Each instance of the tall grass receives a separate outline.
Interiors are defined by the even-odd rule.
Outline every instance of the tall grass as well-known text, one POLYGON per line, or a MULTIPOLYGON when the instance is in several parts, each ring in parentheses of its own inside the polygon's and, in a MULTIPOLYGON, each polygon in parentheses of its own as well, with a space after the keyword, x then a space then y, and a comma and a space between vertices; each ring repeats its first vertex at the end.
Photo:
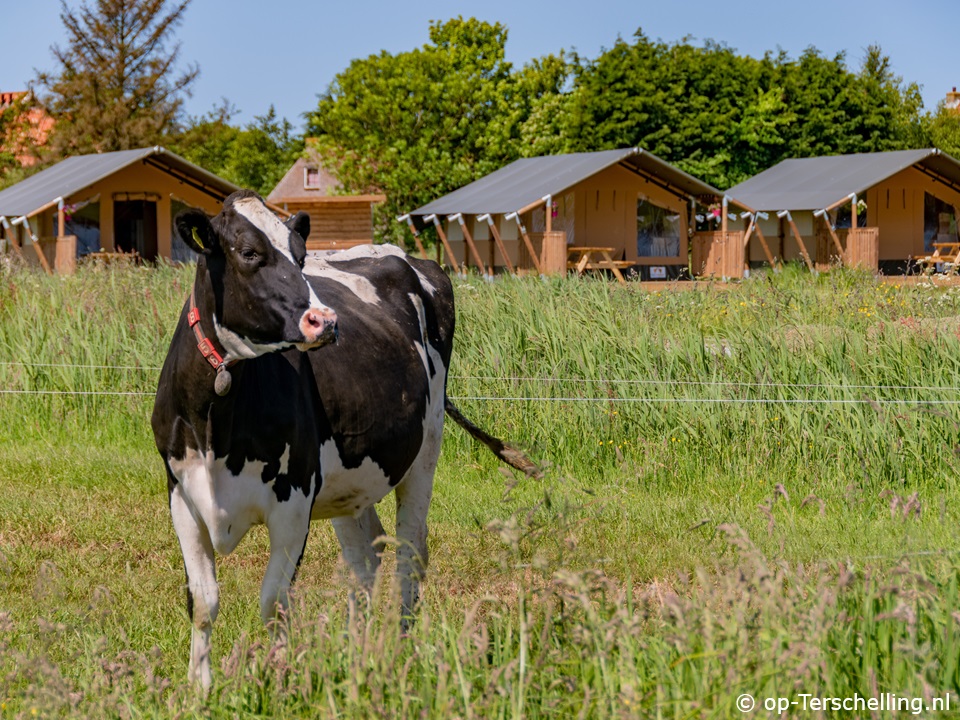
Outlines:
MULTIPOLYGON (((531 451, 549 469, 543 482, 514 478, 456 429, 447 431, 431 516, 431 570, 420 621, 409 638, 399 636, 389 587, 372 614, 347 612, 346 583, 331 530, 317 524, 307 548, 288 646, 277 648, 259 624, 255 599, 267 552, 265 534, 256 532, 220 566, 223 608, 215 633, 218 683, 203 712, 214 717, 302 716, 597 717, 730 717, 737 696, 896 694, 927 699, 960 691, 957 539, 960 290, 921 285, 898 285, 838 270, 816 277, 794 267, 728 287, 696 282, 650 290, 593 280, 457 279, 458 331, 449 392, 473 419, 531 451)), ((191 716, 201 703, 184 683, 188 629, 182 605, 182 571, 165 504, 165 484, 149 431, 149 414, 159 366, 192 277, 189 268, 89 268, 72 277, 51 278, 14 268, 0 270, 0 391, 0 419, 0 716, 191 716)))

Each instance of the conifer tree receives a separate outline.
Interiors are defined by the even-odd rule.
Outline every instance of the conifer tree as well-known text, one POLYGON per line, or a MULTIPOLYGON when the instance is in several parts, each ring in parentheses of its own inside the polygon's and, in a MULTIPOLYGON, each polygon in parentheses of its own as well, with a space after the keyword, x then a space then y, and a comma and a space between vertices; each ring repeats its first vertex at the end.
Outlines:
POLYGON ((40 72, 37 77, 38 95, 56 122, 44 154, 50 160, 70 155, 129 149, 157 144, 175 127, 182 113, 183 101, 199 72, 196 66, 179 69, 180 44, 174 40, 173 31, 182 21, 190 0, 95 0, 74 10, 61 0, 61 19, 67 31, 66 47, 54 46, 52 51, 58 67, 54 72, 40 72))

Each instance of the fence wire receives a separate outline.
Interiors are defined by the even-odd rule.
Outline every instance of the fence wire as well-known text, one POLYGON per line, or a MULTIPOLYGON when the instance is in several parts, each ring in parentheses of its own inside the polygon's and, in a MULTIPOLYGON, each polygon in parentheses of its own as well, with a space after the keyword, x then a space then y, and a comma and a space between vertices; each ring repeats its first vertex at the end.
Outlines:
MULTIPOLYGON (((539 383, 545 385, 576 385, 728 388, 780 390, 866 391, 882 392, 886 391, 960 393, 960 385, 894 385, 872 384, 760 382, 712 380, 691 380, 557 377, 472 375, 451 375, 447 378, 452 381, 474 381, 496 383, 539 383)), ((13 367, 59 369, 84 369, 106 371, 129 371, 158 372, 162 369, 156 366, 53 363, 37 363, 22 361, 0 361, 0 367, 13 367)), ((539 400, 571 402, 613 401, 636 402, 662 402, 671 398, 550 397, 536 396, 462 396, 456 399, 473 400, 534 401, 539 400)), ((910 400, 847 400, 808 398, 787 399, 771 398, 743 399, 733 398, 675 398, 679 402, 750 402, 754 403, 807 402, 867 404, 871 402, 913 402, 910 400)), ((959 400, 914 400, 918 402, 938 402, 942 404, 959 404, 959 400)), ((42 392, 30 391, 0 390, 0 392, 17 393, 42 392)), ((71 391, 62 391, 63 394, 78 394, 71 391)), ((42 393, 56 394, 55 390, 42 393)), ((120 392, 107 394, 132 394, 120 392)))

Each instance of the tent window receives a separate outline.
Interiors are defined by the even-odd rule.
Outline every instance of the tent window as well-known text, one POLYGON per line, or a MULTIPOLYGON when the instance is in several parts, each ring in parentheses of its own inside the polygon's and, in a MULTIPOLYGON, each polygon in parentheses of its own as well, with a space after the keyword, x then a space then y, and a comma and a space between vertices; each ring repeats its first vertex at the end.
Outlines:
POLYGON ((85 204, 65 208, 66 212, 65 231, 66 235, 74 235, 77 239, 77 256, 81 257, 101 250, 100 225, 100 205, 99 200, 85 204))
POLYGON ((924 193, 924 248, 926 252, 933 252, 933 242, 957 242, 958 236, 958 208, 928 193, 924 193))
POLYGON ((680 251, 680 215, 667 209, 650 202, 647 198, 640 196, 637 202, 637 256, 642 257, 679 257, 680 251))

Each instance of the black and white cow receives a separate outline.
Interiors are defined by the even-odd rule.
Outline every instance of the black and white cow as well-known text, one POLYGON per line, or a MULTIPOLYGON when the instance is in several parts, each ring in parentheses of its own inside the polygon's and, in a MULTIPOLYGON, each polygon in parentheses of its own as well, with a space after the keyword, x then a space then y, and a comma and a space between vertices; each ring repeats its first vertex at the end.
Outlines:
POLYGON ((189 677, 207 689, 211 684, 210 637, 220 604, 214 555, 231 553, 253 524, 267 524, 271 552, 260 595, 261 618, 269 623, 284 606, 304 549, 311 519, 331 518, 345 558, 363 587, 371 588, 379 560, 374 540, 384 533, 374 505, 392 490, 396 498, 397 567, 405 617, 414 610, 427 561, 426 525, 445 412, 510 464, 531 474, 537 469, 523 456, 470 424, 446 398, 446 383, 452 348, 455 315, 451 282, 436 263, 410 258, 393 246, 362 246, 325 259, 306 258, 309 217, 301 213, 283 224, 254 192, 241 191, 226 198, 222 211, 212 219, 197 209, 185 212, 174 221, 179 235, 200 254, 192 293, 181 314, 161 373, 152 420, 156 443, 167 470, 170 511, 185 563, 188 611, 193 622, 189 677))

